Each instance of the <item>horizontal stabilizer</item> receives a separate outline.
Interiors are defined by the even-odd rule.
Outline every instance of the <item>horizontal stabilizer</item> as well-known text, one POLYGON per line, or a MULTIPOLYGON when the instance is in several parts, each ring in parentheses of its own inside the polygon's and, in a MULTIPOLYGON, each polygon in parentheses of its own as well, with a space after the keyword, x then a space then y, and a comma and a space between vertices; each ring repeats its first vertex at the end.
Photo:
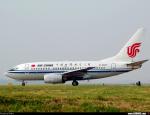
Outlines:
POLYGON ((134 62, 126 65, 129 66, 139 66, 148 61, 149 60, 144 60, 136 62, 134 62))

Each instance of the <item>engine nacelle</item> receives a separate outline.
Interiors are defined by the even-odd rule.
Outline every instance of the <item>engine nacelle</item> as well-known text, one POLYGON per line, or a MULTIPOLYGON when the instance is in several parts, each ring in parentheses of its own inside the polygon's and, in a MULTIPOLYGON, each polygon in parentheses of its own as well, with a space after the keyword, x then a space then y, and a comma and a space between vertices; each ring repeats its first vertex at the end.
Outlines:
POLYGON ((44 75, 44 82, 47 83, 65 83, 62 78, 62 75, 61 74, 57 74, 51 73, 52 74, 48 74, 44 75))

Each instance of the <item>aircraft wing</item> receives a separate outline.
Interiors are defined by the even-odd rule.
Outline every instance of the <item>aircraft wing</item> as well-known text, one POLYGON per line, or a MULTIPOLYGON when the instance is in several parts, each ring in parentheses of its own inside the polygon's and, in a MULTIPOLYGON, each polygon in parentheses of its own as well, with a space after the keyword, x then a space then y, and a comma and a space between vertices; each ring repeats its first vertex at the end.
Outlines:
POLYGON ((87 67, 87 68, 75 70, 63 73, 62 74, 64 80, 68 80, 77 79, 82 79, 83 77, 83 75, 85 75, 87 71, 94 68, 95 67, 87 67))

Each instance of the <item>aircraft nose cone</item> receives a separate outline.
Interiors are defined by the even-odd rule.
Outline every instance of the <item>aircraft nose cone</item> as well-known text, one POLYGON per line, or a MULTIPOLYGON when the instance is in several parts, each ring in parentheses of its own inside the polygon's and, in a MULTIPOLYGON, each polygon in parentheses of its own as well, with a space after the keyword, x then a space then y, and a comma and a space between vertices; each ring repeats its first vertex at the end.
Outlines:
POLYGON ((4 75, 5 76, 9 77, 9 76, 8 72, 5 72, 4 75))
POLYGON ((5 72, 4 75, 7 76, 7 72, 5 72))
POLYGON ((4 73, 4 76, 6 76, 10 78, 14 78, 13 74, 9 73, 9 71, 8 71, 4 73))

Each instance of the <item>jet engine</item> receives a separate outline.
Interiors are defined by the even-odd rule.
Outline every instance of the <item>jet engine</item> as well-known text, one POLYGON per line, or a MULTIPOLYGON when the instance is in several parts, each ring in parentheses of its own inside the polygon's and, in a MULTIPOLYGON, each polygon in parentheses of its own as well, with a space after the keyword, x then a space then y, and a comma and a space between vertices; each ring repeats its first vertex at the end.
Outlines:
POLYGON ((47 83, 65 83, 65 81, 63 81, 62 76, 61 74, 57 74, 51 73, 52 74, 48 74, 44 75, 44 82, 47 83))

